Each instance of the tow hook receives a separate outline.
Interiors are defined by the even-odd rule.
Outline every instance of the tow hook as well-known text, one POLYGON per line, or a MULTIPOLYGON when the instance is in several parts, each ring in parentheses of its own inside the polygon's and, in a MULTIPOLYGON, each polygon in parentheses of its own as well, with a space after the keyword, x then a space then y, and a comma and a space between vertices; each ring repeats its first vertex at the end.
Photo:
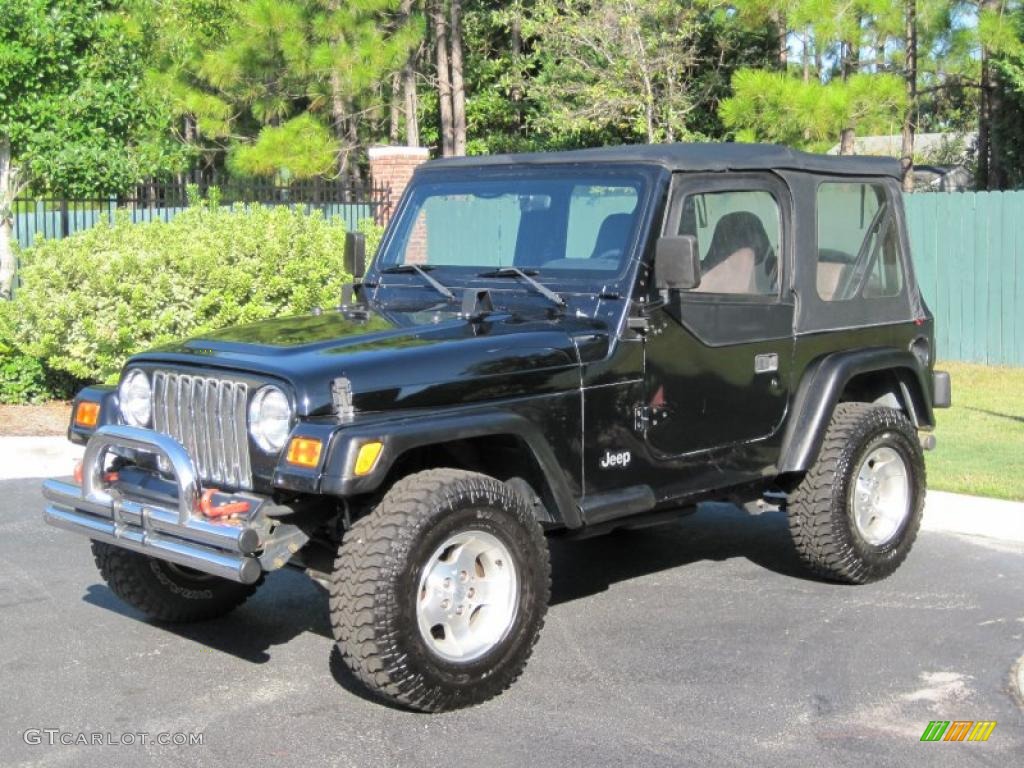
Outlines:
POLYGON ((200 509, 205 516, 211 518, 222 518, 246 515, 250 510, 251 506, 248 501, 235 499, 227 494, 223 494, 219 489, 205 489, 200 498, 200 509))

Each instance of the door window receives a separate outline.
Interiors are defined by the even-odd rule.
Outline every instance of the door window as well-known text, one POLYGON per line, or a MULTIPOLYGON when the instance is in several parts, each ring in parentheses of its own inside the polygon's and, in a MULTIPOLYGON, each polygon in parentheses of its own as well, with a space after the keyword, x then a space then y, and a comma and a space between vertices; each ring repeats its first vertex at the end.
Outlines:
POLYGON ((779 283, 779 264, 778 255, 781 251, 781 221, 778 203, 770 192, 760 190, 744 190, 690 194, 684 200, 678 234, 695 236, 701 259, 701 283, 694 291, 721 294, 776 295, 779 283))

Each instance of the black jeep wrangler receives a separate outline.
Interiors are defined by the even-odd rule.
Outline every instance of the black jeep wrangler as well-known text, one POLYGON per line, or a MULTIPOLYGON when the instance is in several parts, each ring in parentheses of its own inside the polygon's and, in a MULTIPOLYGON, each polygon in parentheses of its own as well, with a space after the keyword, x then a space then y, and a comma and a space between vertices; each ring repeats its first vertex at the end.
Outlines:
MULTIPOLYGON (((191 621, 226 614, 253 593, 267 572, 291 565, 328 579, 333 627, 343 660, 372 691, 408 707, 435 712, 481 702, 505 690, 521 673, 541 628, 549 595, 548 535, 584 535, 672 520, 706 499, 777 506, 788 514, 794 545, 809 568, 828 579, 860 584, 889 576, 907 556, 919 528, 925 492, 923 449, 932 446, 933 408, 950 404, 950 378, 933 370, 933 325, 914 279, 895 160, 817 156, 758 145, 664 145, 437 161, 418 169, 370 266, 335 309, 234 328, 135 356, 127 363, 118 388, 89 387, 77 395, 68 436, 87 448, 75 482, 46 481, 46 521, 89 537, 100 572, 115 594, 158 621, 191 621)), ((361 273, 358 238, 351 237, 349 258, 361 273)))

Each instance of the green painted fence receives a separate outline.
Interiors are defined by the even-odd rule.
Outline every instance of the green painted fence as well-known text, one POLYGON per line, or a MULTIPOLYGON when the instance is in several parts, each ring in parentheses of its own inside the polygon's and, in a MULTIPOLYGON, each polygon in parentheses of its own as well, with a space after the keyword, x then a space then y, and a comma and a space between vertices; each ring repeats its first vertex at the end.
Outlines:
POLYGON ((904 196, 916 274, 926 301, 935 317, 938 358, 993 364, 1024 366, 1024 192, 979 192, 975 193, 930 193, 904 196))

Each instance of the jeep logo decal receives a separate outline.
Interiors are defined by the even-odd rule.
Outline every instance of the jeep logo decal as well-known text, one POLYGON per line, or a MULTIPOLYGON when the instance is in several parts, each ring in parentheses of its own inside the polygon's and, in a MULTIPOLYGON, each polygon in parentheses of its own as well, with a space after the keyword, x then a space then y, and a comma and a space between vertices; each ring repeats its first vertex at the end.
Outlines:
POLYGON ((631 460, 631 451, 626 451, 615 453, 610 451, 606 451, 606 455, 600 460, 600 465, 603 469, 616 468, 627 468, 631 460))

